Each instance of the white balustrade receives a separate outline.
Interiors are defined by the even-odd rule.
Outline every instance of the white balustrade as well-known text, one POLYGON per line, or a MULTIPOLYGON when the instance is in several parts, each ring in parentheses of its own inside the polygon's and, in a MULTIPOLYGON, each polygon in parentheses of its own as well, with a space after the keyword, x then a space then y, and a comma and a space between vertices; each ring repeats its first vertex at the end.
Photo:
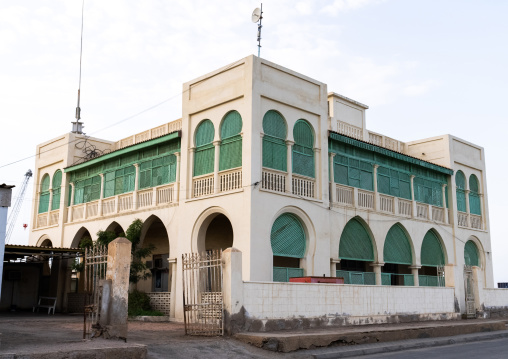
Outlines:
POLYGON ((369 191, 362 190, 358 190, 358 199, 357 204, 358 202, 358 207, 363 208, 374 209, 374 193, 369 191))
POLYGON ((416 206, 416 218, 428 220, 429 218, 429 208, 428 204, 417 203, 416 206))
POLYGON ((228 170, 220 172, 219 173, 220 192, 224 192, 238 189, 242 188, 242 167, 228 170))
POLYGON ((399 141, 396 140, 388 137, 385 137, 385 145, 384 147, 394 151, 398 151, 399 150, 398 147, 399 141))
POLYGON ((85 206, 84 204, 80 204, 72 207, 72 219, 73 221, 77 221, 82 220, 84 215, 84 210, 85 206))
POLYGON ((133 209, 133 195, 130 193, 127 194, 118 196, 118 208, 119 212, 121 212, 128 211, 133 209))
POLYGON ((383 144, 383 136, 369 131, 368 134, 369 137, 368 142, 378 146, 382 146, 383 144))
POLYGON ((440 207, 432 206, 432 220, 436 222, 439 222, 444 223, 444 209, 440 207))
POLYGON ((54 210, 49 213, 49 225, 54 225, 58 224, 59 218, 59 210, 54 210))
POLYGON ((214 193, 214 175, 212 174, 208 174, 203 176, 197 177, 193 179, 193 197, 195 198, 203 196, 210 195, 214 193))
POLYGON ((165 185, 167 186, 162 186, 157 188, 156 191, 157 204, 159 204, 172 203, 173 201, 174 185, 165 185))
POLYGON ((138 191, 137 196, 137 204, 138 208, 141 208, 148 207, 152 206, 153 198, 153 190, 152 188, 144 190, 138 191))
POLYGON ((311 198, 314 198, 315 194, 315 180, 310 178, 303 177, 293 174, 292 181, 292 190, 294 195, 311 198))
POLYGON ((37 228, 44 227, 48 225, 48 213, 41 213, 43 214, 38 214, 37 219, 37 228))
POLYGON ((400 199, 399 197, 398 202, 398 214, 405 217, 411 217, 412 213, 412 203, 410 200, 400 199))
POLYGON ((478 215, 470 214, 471 228, 478 229, 483 229, 482 222, 482 217, 478 215))
POLYGON ((157 127, 153 129, 144 131, 140 133, 130 136, 119 141, 114 144, 114 149, 120 149, 131 145, 149 140, 176 131, 181 130, 182 124, 181 119, 162 125, 157 127))
POLYGON ((461 212, 457 212, 458 226, 465 227, 469 226, 468 225, 467 213, 461 212))
POLYGON ((394 213, 394 197, 388 196, 381 194, 379 196, 380 204, 379 202, 379 207, 380 211, 390 213, 394 213))
POLYGON ((286 192, 286 177, 288 175, 284 172, 263 168, 262 175, 262 188, 265 189, 278 192, 286 192))
POLYGON ((102 202, 103 211, 103 215, 106 215, 111 214, 116 212, 116 197, 111 197, 113 198, 104 199, 102 202))
POLYGON ((149 130, 147 130, 145 131, 135 135, 135 142, 138 143, 143 142, 147 140, 151 139, 151 131, 149 130))
POLYGON ((352 125, 342 121, 338 121, 337 130, 337 132, 356 139, 363 140, 363 129, 359 127, 355 126, 352 125))
POLYGON ((353 197, 354 191, 352 187, 347 187, 339 185, 336 185, 336 202, 340 204, 347 205, 353 205, 353 197))
POLYGON ((87 203, 86 208, 86 218, 95 217, 98 215, 98 211, 99 201, 93 201, 95 202, 91 202, 87 203))

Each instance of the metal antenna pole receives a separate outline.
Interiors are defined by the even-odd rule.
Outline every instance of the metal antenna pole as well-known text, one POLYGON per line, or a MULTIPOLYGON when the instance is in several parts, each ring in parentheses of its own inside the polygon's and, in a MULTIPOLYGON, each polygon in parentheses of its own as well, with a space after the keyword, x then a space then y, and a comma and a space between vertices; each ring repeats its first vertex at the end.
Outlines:
POLYGON ((80 105, 80 92, 81 82, 82 60, 82 53, 83 33, 83 29, 84 7, 84 0, 82 2, 82 14, 81 33, 80 52, 79 73, 78 96, 77 100, 76 115, 75 113, 76 122, 72 122, 73 124, 73 128, 72 132, 80 134, 82 134, 82 123, 80 123, 80 118, 81 120, 80 114, 81 110, 80 105))
POLYGON ((262 2, 261 5, 261 15, 259 20, 258 29, 258 38, 257 36, 258 44, 258 57, 260 57, 261 42, 261 38, 262 20, 263 18, 262 13, 263 15, 262 6, 262 2))

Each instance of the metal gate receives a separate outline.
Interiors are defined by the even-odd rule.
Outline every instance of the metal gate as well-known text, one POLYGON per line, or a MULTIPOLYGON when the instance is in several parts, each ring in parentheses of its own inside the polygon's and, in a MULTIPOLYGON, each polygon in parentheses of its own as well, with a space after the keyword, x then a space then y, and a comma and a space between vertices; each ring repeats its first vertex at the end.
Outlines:
POLYGON ((185 333, 189 335, 193 335, 216 336, 224 334, 223 319, 222 266, 222 250, 215 250, 202 253, 190 253, 182 255, 183 294, 185 333))
POLYGON ((468 319, 472 319, 476 318, 476 310, 474 292, 474 283, 473 279, 472 266, 466 265, 464 267, 464 286, 465 292, 466 312, 466 316, 468 319))
POLYGON ((83 339, 90 339, 92 335, 92 330, 98 323, 100 316, 100 308, 102 289, 100 285, 102 280, 106 278, 108 246, 96 245, 85 249, 84 266, 84 271, 85 301, 84 316, 83 339))

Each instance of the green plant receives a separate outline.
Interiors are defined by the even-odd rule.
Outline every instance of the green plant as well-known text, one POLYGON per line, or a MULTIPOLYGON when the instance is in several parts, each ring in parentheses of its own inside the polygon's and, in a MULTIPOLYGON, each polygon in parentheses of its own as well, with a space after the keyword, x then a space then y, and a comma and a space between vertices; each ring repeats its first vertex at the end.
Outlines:
POLYGON ((136 219, 131 223, 126 232, 126 237, 131 241, 132 245, 131 251, 132 259, 130 269, 129 281, 132 283, 137 283, 141 280, 145 280, 151 277, 151 273, 146 265, 146 263, 143 259, 151 255, 155 248, 153 244, 144 247, 140 247, 141 236, 141 232, 143 225, 143 221, 136 219))
POLYGON ((157 310, 153 310, 150 304, 150 298, 146 293, 136 290, 128 294, 128 316, 163 316, 164 314, 157 310))

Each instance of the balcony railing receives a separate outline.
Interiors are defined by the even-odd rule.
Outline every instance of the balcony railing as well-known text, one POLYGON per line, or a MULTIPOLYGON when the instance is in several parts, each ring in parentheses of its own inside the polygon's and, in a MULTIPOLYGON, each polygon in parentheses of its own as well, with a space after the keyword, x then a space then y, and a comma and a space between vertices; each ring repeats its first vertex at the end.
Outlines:
POLYGON ((267 190, 285 193, 286 191, 286 183, 287 173, 271 169, 263 168, 262 175, 262 188, 267 190))
POLYGON ((45 213, 38 214, 37 219, 37 228, 44 227, 48 226, 48 214, 47 212, 45 213))
POLYGON ((445 211, 444 213, 444 208, 440 207, 432 206, 432 220, 436 222, 437 222, 445 223, 445 219, 444 217, 445 211))
POLYGON ((358 189, 358 198, 357 202, 359 207, 361 208, 374 209, 374 192, 367 191, 358 189))
POLYGON ((470 214, 470 216, 471 228, 478 229, 483 229, 482 222, 482 217, 478 215, 470 214))
POLYGON ((467 213, 462 212, 458 212, 457 215, 458 222, 458 226, 464 227, 468 227, 468 220, 467 213))
POLYGON ((214 193, 214 177, 213 173, 193 178, 193 193, 192 197, 195 198, 210 195, 214 193))
POLYGON ((342 121, 338 121, 337 128, 337 132, 353 138, 355 138, 359 140, 363 140, 363 129, 359 127, 355 126, 352 125, 342 121))
POLYGON ((411 217, 412 215, 412 201, 398 198, 398 213, 400 216, 407 217, 411 217))
POLYGON ((379 196, 380 202, 380 211, 390 213, 394 213, 394 197, 384 195, 380 194, 379 196))
POLYGON ((182 120, 180 119, 142 132, 128 137, 116 142, 114 146, 113 150, 117 150, 134 144, 142 142, 165 135, 175 131, 181 130, 182 124, 182 120))
POLYGON ((242 188, 242 167, 238 168, 227 170, 220 172, 219 171, 220 192, 225 192, 234 190, 242 188))
POLYGON ((416 203, 416 217, 419 219, 428 220, 429 218, 429 205, 427 204, 420 203, 416 203))
POLYGON ((336 188, 336 202, 340 204, 345 205, 353 206, 354 204, 353 195, 354 197, 354 192, 352 187, 347 187, 339 185, 333 184, 336 188))
POLYGON ((293 174, 292 181, 292 191, 295 195, 304 197, 313 198, 315 197, 315 179, 311 178, 300 176, 293 174))
POLYGON ((58 210, 54 210, 50 212, 49 213, 49 226, 58 224, 59 219, 59 215, 60 211, 58 210))

